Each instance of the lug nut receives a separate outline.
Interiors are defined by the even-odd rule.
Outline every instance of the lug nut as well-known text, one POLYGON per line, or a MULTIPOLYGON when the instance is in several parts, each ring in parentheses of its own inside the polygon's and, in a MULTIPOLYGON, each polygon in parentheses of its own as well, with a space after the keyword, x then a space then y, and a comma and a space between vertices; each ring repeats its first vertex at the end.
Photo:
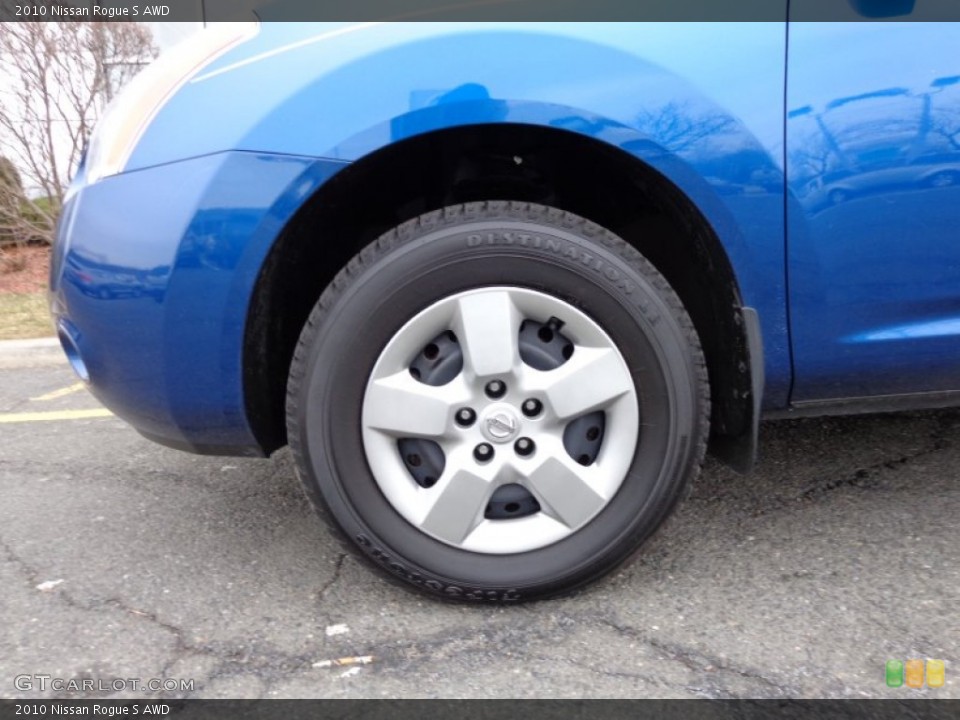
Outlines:
POLYGON ((456 412, 455 419, 456 423, 462 427, 467 427, 472 426, 476 419, 476 412, 470 408, 462 408, 456 412))
POLYGON ((538 416, 542 410, 542 403, 538 400, 532 398, 524 401, 521 407, 523 414, 527 417, 532 418, 538 416))
POLYGON ((493 458, 494 452, 493 447, 487 443, 480 443, 475 447, 473 455, 478 462, 486 462, 493 458))
POLYGON ((535 449, 535 443, 530 438, 522 437, 515 442, 514 447, 518 455, 525 457, 531 455, 535 449))
POLYGON ((493 380, 488 383, 485 388, 485 391, 488 397, 492 399, 498 399, 502 397, 506 394, 506 387, 505 383, 499 380, 493 380))

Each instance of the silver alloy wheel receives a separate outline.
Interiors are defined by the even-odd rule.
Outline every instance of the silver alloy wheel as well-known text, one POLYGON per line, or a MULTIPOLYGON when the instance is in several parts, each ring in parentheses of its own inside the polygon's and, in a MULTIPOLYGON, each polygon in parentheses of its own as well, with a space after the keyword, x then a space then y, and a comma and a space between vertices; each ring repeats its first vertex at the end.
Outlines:
MULTIPOLYGON (((634 458, 640 425, 637 391, 627 364, 608 334, 593 320, 565 301, 540 292, 516 287, 488 287, 456 294, 438 301, 407 322, 386 345, 375 364, 365 390, 361 417, 364 452, 376 483, 395 510, 417 529, 448 545, 479 553, 502 554, 522 552, 548 546, 580 530, 615 497, 634 458), (521 331, 526 321, 560 332, 569 343, 556 367, 538 370, 523 359, 521 331), (433 385, 418 380, 412 362, 426 350, 428 358, 438 355, 434 340, 447 332, 453 353, 460 353, 461 364, 452 378, 433 385), (403 442, 416 442, 440 449, 441 472, 428 483, 415 480, 403 442), (491 500, 508 490, 529 498, 527 513, 514 517, 491 516, 491 500), (591 440, 601 436, 595 454, 571 456, 571 430, 584 430, 591 440), (588 420, 599 415, 601 423, 588 420)), ((506 507, 521 506, 524 502, 507 502, 506 507)))

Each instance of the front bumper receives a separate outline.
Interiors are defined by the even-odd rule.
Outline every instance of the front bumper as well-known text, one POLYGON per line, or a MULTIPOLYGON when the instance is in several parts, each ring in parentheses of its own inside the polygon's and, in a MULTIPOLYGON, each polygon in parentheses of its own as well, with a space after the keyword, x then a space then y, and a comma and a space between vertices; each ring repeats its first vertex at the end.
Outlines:
POLYGON ((279 233, 306 199, 345 164, 321 159, 229 151, 119 175, 74 189, 60 223, 51 270, 51 306, 61 339, 75 368, 101 402, 150 439, 182 449, 210 454, 243 455, 263 454, 246 418, 242 366, 243 340, 250 300, 264 258, 279 233))

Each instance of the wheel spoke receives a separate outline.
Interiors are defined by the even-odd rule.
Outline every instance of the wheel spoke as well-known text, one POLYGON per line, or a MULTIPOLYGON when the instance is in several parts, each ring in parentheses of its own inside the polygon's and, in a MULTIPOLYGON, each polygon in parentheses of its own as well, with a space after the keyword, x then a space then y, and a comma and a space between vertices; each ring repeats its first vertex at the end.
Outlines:
POLYGON ((521 317, 509 294, 504 291, 488 291, 465 296, 458 300, 458 312, 454 325, 454 331, 459 338, 467 366, 479 377, 509 373, 519 361, 518 336, 521 317))
POLYGON ((483 519, 487 503, 491 494, 492 486, 488 481, 467 470, 462 469, 455 472, 443 488, 421 525, 423 530, 448 542, 461 544, 483 519))
POLYGON ((569 361, 555 370, 549 372, 545 392, 557 416, 563 419, 572 418, 603 407, 618 397, 631 391, 633 387, 632 380, 615 350, 603 348, 578 347, 569 361))
POLYGON ((368 388, 363 407, 363 423, 369 427, 378 429, 389 433, 407 436, 436 437, 442 436, 447 428, 453 401, 448 390, 422 384, 413 379, 408 372, 404 371, 394 375, 376 380, 368 388))
POLYGON ((577 528, 596 513, 602 507, 606 500, 589 486, 577 471, 556 457, 550 456, 538 468, 528 475, 527 480, 528 487, 540 501, 542 510, 570 528, 577 528))

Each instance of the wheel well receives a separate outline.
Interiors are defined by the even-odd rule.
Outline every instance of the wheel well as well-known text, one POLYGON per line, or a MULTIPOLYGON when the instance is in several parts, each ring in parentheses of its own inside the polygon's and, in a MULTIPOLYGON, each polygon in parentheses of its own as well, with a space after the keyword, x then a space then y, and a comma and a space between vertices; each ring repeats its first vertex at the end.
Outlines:
POLYGON ((712 394, 712 439, 727 439, 751 432, 749 351, 739 311, 741 303, 735 277, 719 240, 695 206, 662 175, 624 151, 569 131, 527 125, 499 124, 453 128, 419 136, 386 147, 348 166, 323 185, 288 223, 271 250, 259 274, 249 310, 244 345, 244 385, 247 413, 254 435, 267 454, 286 444, 285 390, 292 354, 304 322, 325 287, 358 251, 388 229, 423 213, 456 203, 493 199, 537 202, 570 211, 602 225, 632 244, 660 270, 681 298, 699 334, 707 362, 712 394))

